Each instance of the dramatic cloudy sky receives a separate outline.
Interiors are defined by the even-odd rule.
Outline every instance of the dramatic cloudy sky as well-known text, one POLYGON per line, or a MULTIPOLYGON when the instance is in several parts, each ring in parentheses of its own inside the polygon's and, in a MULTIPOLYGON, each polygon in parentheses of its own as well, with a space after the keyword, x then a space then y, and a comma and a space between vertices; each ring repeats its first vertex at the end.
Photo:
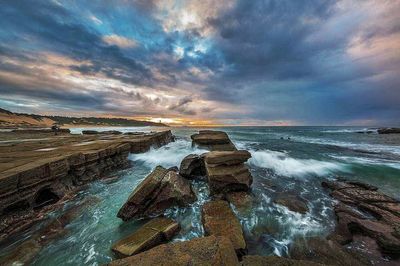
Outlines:
POLYGON ((0 107, 18 112, 82 116, 119 116, 178 123, 232 124, 253 125, 385 125, 400 124, 400 0, 174 0, 122 0, 118 1, 82 0, 1 0, 0 5, 0 107))

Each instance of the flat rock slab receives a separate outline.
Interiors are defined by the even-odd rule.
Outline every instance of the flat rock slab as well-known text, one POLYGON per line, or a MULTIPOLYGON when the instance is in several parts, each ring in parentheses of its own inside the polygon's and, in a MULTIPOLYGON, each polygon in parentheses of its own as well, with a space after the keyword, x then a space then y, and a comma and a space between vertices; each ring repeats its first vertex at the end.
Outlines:
POLYGON ((132 234, 125 238, 119 241, 112 246, 112 251, 119 257, 124 257, 131 256, 138 253, 149 249, 155 247, 155 246, 168 241, 179 231, 180 227, 178 223, 171 219, 165 218, 155 218, 150 221, 144 225, 132 234))
POLYGON ((227 201, 219 200, 214 201, 210 201, 203 205, 202 212, 202 218, 204 230, 207 235, 223 236, 228 238, 232 243, 235 250, 239 255, 243 255, 246 251, 246 243, 244 239, 243 232, 241 225, 238 219, 233 212, 229 205, 227 201))
POLYGON ((251 255, 247 255, 242 258, 241 266, 266 266, 270 265, 279 266, 323 266, 324 264, 317 263, 309 261, 299 260, 297 260, 286 258, 274 256, 263 256, 251 255))
POLYGON ((196 134, 195 134, 191 136, 192 142, 194 145, 198 145, 200 147, 208 149, 212 151, 231 151, 236 150, 236 148, 229 138, 227 134, 226 133, 222 131, 203 130, 196 134))
POLYGON ((117 215, 120 218, 125 221, 136 218, 149 217, 160 215, 167 209, 174 206, 185 206, 195 201, 196 197, 191 187, 190 182, 173 171, 166 169, 161 166, 157 166, 133 192, 129 197, 126 203, 122 206, 117 215))
POLYGON ((144 252, 119 260, 115 260, 108 265, 117 266, 126 266, 130 265, 145 266, 155 265, 172 266, 203 265, 212 265, 231 266, 240 265, 231 242, 227 238, 221 237, 210 236, 208 237, 197 238, 189 241, 171 243, 167 244, 163 244, 144 252))

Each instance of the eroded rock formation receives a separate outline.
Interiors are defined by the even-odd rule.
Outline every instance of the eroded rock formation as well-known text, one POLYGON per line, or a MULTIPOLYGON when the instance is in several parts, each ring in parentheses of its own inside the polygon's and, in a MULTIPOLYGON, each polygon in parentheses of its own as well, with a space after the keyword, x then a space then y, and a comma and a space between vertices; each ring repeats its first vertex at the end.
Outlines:
POLYGON ((353 241, 354 236, 360 234, 374 239, 383 253, 398 256, 400 253, 400 237, 399 233, 400 223, 400 202, 379 192, 375 187, 356 182, 323 182, 324 187, 331 189, 331 196, 340 202, 335 206, 335 213, 337 217, 338 223, 335 231, 330 238, 342 244, 347 244, 353 241))
POLYGON ((0 164, 0 215, 1 219, 0 230, 0 240, 6 238, 11 234, 30 226, 36 218, 36 210, 55 203, 65 195, 80 186, 102 177, 114 169, 122 169, 128 165, 128 152, 137 153, 146 151, 153 147, 159 147, 173 141, 173 137, 170 131, 156 133, 133 136, 120 136, 106 135, 86 137, 81 135, 54 136, 50 133, 40 141, 8 143, 0 146, 0 153, 2 157, 0 164))
POLYGON ((204 159, 207 176, 208 181, 211 193, 215 194, 222 193, 226 193, 230 191, 245 191, 249 190, 252 183, 252 177, 248 167, 244 164, 251 156, 249 152, 243 150, 239 151, 215 151, 204 154, 204 159))
POLYGON ((120 218, 125 221, 136 218, 149 217, 160 215, 168 208, 175 206, 185 206, 195 201, 196 197, 191 187, 190 182, 173 171, 166 169, 161 166, 157 166, 132 193, 126 202, 119 211, 117 215, 120 218))

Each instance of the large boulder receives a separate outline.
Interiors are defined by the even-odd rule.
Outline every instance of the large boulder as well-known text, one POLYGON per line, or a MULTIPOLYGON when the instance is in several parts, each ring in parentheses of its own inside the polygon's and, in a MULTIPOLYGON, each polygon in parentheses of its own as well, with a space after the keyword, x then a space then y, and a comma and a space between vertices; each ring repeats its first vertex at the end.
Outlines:
POLYGON ((163 244, 144 252, 119 260, 115 260, 108 265, 117 266, 126 266, 135 265, 139 266, 158 265, 170 266, 203 265, 212 265, 231 266, 240 265, 231 242, 227 238, 221 237, 210 236, 208 237, 197 238, 189 241, 171 243, 169 244, 163 244))
POLYGON ((247 255, 242 258, 241 266, 266 266, 270 265, 279 266, 322 266, 323 264, 312 262, 311 261, 297 260, 286 258, 275 256, 263 256, 251 255, 247 255))
POLYGON ((337 218, 337 225, 334 232, 328 237, 336 241, 341 244, 347 244, 353 241, 355 235, 361 234, 370 238, 374 239, 376 243, 385 254, 392 254, 397 257, 400 253, 400 237, 397 233, 398 228, 400 228, 400 202, 378 191, 376 187, 356 182, 330 182, 326 181, 322 185, 331 190, 331 196, 338 200, 338 203, 334 210, 337 218))
POLYGON ((184 177, 189 179, 200 178, 206 175, 206 173, 203 158, 200 156, 195 154, 191 154, 187 156, 182 160, 179 170, 179 174, 184 177))
POLYGON ((175 172, 164 168, 161 166, 157 166, 133 192, 129 197, 127 201, 118 212, 117 216, 125 221, 135 218, 152 217, 160 215, 167 209, 174 206, 185 206, 195 201, 196 197, 188 180, 182 177, 175 172))
POLYGON ((202 218, 204 230, 206 235, 210 235, 221 236, 227 237, 232 243, 234 248, 238 255, 242 255, 246 253, 246 243, 244 239, 243 231, 240 223, 238 219, 235 215, 227 202, 222 200, 217 200, 208 202, 203 206, 202 211, 202 218))
POLYGON ((155 218, 150 221, 137 230, 132 234, 125 238, 120 240, 112 246, 112 251, 119 257, 124 257, 131 256, 138 253, 149 249, 164 242, 171 240, 174 235, 178 232, 180 228, 179 224, 171 219, 165 218, 155 218))
POLYGON ((191 136, 192 142, 192 144, 212 151, 231 151, 236 150, 236 148, 229 138, 227 134, 225 132, 219 131, 206 130, 202 130, 197 134, 195 134, 191 136))
POLYGON ((249 190, 253 180, 250 172, 248 168, 243 162, 247 161, 251 156, 249 152, 240 150, 242 151, 215 151, 204 154, 204 159, 208 182, 212 194, 226 193, 232 191, 245 191, 249 190))

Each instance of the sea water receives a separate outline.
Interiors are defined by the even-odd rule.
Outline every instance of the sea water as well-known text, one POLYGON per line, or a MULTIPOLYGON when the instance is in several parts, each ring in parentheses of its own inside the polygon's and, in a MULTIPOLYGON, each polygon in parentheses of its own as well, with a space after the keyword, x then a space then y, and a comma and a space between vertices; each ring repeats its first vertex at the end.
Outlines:
MULTIPOLYGON (((330 180, 340 177, 365 182, 376 186, 385 193, 396 198, 400 198, 400 135, 380 135, 375 132, 369 134, 357 133, 366 130, 362 128, 324 127, 231 127, 219 129, 226 131, 234 143, 239 149, 249 150, 253 157, 247 162, 254 179, 252 191, 255 201, 251 210, 243 212, 234 209, 241 222, 250 254, 286 256, 293 239, 314 236, 324 236, 333 230, 335 223, 333 208, 334 202, 320 185, 323 180, 330 180), (282 206, 273 203, 274 195, 283 192, 294 194, 306 200, 309 210, 306 214, 295 213, 282 206)), ((131 166, 114 174, 120 179, 110 184, 99 181, 92 183, 62 210, 52 213, 52 216, 60 215, 69 208, 80 204, 87 199, 92 199, 82 212, 67 225, 65 233, 45 246, 34 259, 33 265, 101 265, 113 260, 113 255, 110 248, 113 243, 133 232, 147 221, 123 222, 115 216, 134 188, 158 165, 166 167, 178 166, 185 156, 192 153, 200 154, 206 151, 191 146, 190 135, 200 130, 196 128, 172 128, 173 134, 177 137, 176 141, 158 149, 153 149, 146 153, 130 155, 131 166)), ((210 199, 207 183, 195 180, 192 185, 198 199, 195 203, 185 208, 172 208, 166 211, 165 215, 178 221, 183 229, 172 241, 182 241, 203 236, 204 232, 201 222, 201 206, 210 199)), ((35 233, 36 227, 20 237, 25 240, 35 233)), ((123 132, 138 131, 134 128, 121 128, 123 132)), ((154 128, 140 128, 140 131, 150 131, 154 128)), ((82 129, 76 129, 72 132, 79 134, 82 129)))

